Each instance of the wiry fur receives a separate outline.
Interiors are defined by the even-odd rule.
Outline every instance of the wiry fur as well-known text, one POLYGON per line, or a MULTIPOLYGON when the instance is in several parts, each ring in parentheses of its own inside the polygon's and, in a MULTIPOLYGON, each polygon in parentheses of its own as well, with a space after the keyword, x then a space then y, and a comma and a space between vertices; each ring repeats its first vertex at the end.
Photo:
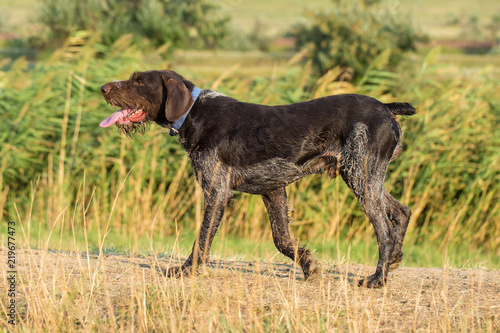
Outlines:
MULTIPOLYGON (((400 154, 401 130, 394 116, 415 114, 415 110, 409 103, 396 103, 384 104, 370 97, 352 94, 332 96, 292 105, 268 106, 244 103, 210 90, 204 90, 199 96, 179 131, 179 139, 190 158, 196 179, 202 186, 205 200, 202 225, 191 255, 183 266, 169 269, 168 276, 193 273, 197 265, 207 262, 211 243, 234 190, 261 195, 269 214, 274 242, 279 251, 298 263, 303 270, 306 280, 318 276, 318 265, 311 253, 291 238, 288 227, 289 222, 286 192, 286 186, 308 175, 326 172, 332 178, 340 175, 353 191, 374 228, 379 246, 379 260, 375 274, 359 282, 369 287, 379 287, 385 283, 389 269, 395 268, 403 257, 402 246, 411 211, 391 196, 384 186, 385 175, 389 162, 400 154)), ((135 72, 129 80, 108 83, 102 87, 104 98, 113 105, 140 108, 147 113, 146 119, 168 128, 172 126, 172 117, 179 117, 188 110, 174 108, 191 105, 189 92, 195 85, 173 71, 135 72)), ((136 127, 125 129, 129 135, 136 127)))
POLYGON ((117 123, 117 126, 123 134, 130 138, 133 135, 137 133, 142 134, 144 134, 149 127, 150 122, 144 121, 140 121, 142 122, 133 122, 125 124, 123 124, 117 123))

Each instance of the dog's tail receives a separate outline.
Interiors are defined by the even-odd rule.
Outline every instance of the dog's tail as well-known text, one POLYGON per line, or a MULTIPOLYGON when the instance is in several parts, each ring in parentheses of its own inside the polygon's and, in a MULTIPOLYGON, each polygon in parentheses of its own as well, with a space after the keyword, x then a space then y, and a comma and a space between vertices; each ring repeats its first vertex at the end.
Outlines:
POLYGON ((416 114, 416 110, 411 104, 407 103, 387 103, 389 104, 385 104, 393 115, 401 115, 410 116, 416 114))

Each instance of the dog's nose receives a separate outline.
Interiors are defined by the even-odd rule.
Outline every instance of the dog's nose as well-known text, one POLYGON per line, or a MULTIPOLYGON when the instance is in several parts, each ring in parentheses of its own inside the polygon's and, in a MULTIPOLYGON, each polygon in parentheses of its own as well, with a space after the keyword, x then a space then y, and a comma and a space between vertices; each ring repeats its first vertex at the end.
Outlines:
POLYGON ((105 84, 106 85, 101 86, 101 91, 103 95, 106 95, 111 89, 109 85, 105 84))

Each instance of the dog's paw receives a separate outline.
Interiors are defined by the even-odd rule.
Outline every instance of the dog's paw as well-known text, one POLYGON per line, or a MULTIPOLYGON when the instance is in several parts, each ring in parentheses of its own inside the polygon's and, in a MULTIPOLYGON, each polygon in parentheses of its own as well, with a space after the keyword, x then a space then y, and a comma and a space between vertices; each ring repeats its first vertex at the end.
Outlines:
POLYGON ((181 266, 175 266, 168 269, 167 268, 165 275, 170 278, 174 278, 187 277, 192 275, 193 271, 191 266, 187 267, 181 266))
POLYGON ((393 255, 392 259, 389 263, 389 271, 392 271, 398 268, 400 264, 403 260, 403 251, 399 251, 397 254, 393 255))
POLYGON ((362 287, 373 288, 379 288, 383 287, 386 283, 386 278, 383 277, 382 274, 374 274, 358 281, 358 286, 362 287))
POLYGON ((400 263, 401 262, 396 262, 389 265, 389 272, 396 270, 398 267, 399 269, 400 263))
POLYGON ((304 280, 307 282, 311 282, 315 281, 319 279, 321 275, 320 269, 318 268, 316 263, 313 263, 315 264, 306 268, 308 269, 303 270, 304 276, 304 280))
POLYGON ((303 255, 299 263, 303 271, 305 281, 310 282, 318 279, 320 275, 320 269, 316 260, 309 251, 306 251, 305 255, 303 255))

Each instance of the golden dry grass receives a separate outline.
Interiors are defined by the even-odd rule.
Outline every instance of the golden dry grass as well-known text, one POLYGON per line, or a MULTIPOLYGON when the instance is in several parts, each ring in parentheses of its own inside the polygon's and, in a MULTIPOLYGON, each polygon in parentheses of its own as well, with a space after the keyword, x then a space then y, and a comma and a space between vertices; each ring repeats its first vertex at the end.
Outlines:
MULTIPOLYGON (((110 332, 117 331, 200 331, 204 332, 231 331, 271 332, 278 331, 300 331, 308 332, 331 331, 393 332, 422 331, 479 331, 494 332, 500 330, 500 271, 477 269, 463 270, 448 268, 416 268, 402 267, 391 273, 388 285, 384 288, 373 290, 357 287, 355 281, 366 274, 373 272, 373 268, 344 262, 339 264, 323 263, 324 273, 319 280, 306 283, 297 267, 285 264, 232 261, 215 261, 194 277, 182 279, 168 279, 158 273, 156 267, 166 268, 173 260, 155 257, 104 255, 100 256, 29 249, 18 249, 17 254, 17 307, 18 315, 16 328, 8 325, 5 314, 6 293, 1 293, 1 308, 0 325, 4 330, 57 332, 88 331, 110 332)), ((0 290, 7 290, 5 266, 1 265, 0 290)), ((1 248, 0 253, 6 258, 6 248, 1 248)))

